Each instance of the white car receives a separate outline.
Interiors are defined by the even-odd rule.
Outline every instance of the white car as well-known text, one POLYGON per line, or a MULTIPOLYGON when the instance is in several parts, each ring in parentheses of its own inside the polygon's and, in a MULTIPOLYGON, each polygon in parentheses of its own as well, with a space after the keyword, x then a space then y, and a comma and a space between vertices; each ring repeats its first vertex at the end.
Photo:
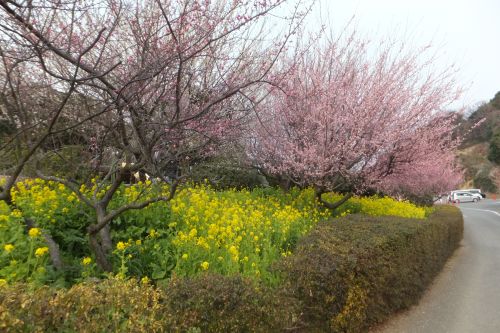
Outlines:
POLYGON ((476 193, 471 191, 467 191, 467 192, 472 194, 473 196, 479 200, 482 200, 483 198, 481 194, 480 193, 476 193))
POLYGON ((455 203, 468 202, 477 202, 480 200, 476 195, 469 192, 463 191, 453 191, 451 194, 451 201, 455 203))
POLYGON ((466 189, 462 191, 464 191, 469 192, 473 194, 478 194, 482 197, 479 199, 482 199, 486 197, 486 195, 479 189, 466 189))

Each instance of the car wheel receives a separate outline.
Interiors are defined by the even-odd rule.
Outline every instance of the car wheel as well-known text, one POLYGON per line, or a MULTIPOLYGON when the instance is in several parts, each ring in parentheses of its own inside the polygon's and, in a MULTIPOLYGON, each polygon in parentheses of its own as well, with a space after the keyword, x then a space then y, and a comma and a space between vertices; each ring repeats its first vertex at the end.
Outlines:
POLYGON ((475 198, 473 200, 474 203, 478 202, 478 200, 479 199, 475 198))

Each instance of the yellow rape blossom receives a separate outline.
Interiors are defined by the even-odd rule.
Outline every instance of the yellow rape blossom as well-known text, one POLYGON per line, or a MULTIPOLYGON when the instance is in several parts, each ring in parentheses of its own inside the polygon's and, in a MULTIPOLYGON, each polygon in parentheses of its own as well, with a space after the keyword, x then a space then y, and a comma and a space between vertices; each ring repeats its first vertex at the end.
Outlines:
POLYGON ((23 216, 22 215, 21 211, 17 210, 19 209, 15 209, 11 212, 11 216, 15 218, 19 218, 23 216))
POLYGON ((189 237, 193 238, 196 237, 197 233, 197 229, 196 228, 192 228, 194 229, 191 229, 189 233, 189 237))
POLYGON ((47 254, 49 250, 48 247, 40 247, 35 250, 35 256, 37 257, 41 257, 47 254))
POLYGON ((91 264, 92 260, 90 257, 86 257, 82 259, 82 263, 83 265, 87 265, 91 264))
POLYGON ((127 248, 127 244, 124 242, 121 241, 117 243, 116 248, 116 249, 120 251, 123 251, 127 248))
POLYGON ((200 264, 202 265, 200 265, 203 270, 208 270, 209 266, 209 262, 205 261, 200 264))
POLYGON ((4 245, 4 250, 8 253, 12 252, 14 250, 15 246, 11 244, 8 244, 4 245))
POLYGON ((35 238, 41 235, 41 232, 39 228, 31 228, 28 233, 29 237, 34 238, 35 238))

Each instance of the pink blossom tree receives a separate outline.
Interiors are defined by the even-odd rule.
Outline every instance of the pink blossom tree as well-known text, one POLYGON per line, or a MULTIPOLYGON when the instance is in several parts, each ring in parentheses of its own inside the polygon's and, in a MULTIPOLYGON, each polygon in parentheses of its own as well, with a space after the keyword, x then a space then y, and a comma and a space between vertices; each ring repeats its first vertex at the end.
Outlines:
POLYGON ((462 171, 456 160, 456 155, 452 152, 447 152, 437 151, 435 159, 427 158, 429 159, 415 161, 412 166, 408 165, 406 169, 402 168, 396 171, 385 179, 380 189, 397 197, 404 197, 409 195, 413 197, 427 197, 441 195, 453 189, 456 189, 464 180, 462 171))
MULTIPOLYGON (((30 59, 31 71, 51 77, 55 83, 52 88, 81 96, 85 103, 93 105, 86 114, 75 114, 63 104, 57 112, 68 120, 57 128, 49 126, 42 141, 60 132, 84 126, 91 158, 81 160, 94 174, 99 174, 97 189, 105 191, 102 196, 85 196, 79 190, 80 184, 70 177, 66 178, 40 173, 40 177, 62 183, 74 191, 81 201, 96 211, 96 221, 88 226, 89 243, 101 268, 110 271, 111 265, 106 256, 112 247, 109 230, 111 221, 126 210, 143 208, 152 203, 171 199, 179 182, 192 164, 212 155, 226 142, 235 137, 252 112, 264 86, 275 82, 277 75, 270 71, 286 50, 292 37, 310 8, 297 1, 280 25, 274 25, 279 18, 269 15, 285 1, 167 0, 132 1, 124 0, 88 1, 15 0, 0 2, 2 47, 12 60, 20 57, 19 50, 30 59), (140 171, 172 183, 169 195, 139 199, 110 210, 111 200, 128 175, 140 171)), ((7 195, 23 165, 0 191, 7 195)), ((34 152, 40 146, 27 144, 34 152)), ((53 122, 58 123, 59 115, 53 122)))
POLYGON ((287 75, 279 89, 271 89, 269 98, 259 106, 258 119, 252 130, 253 134, 248 146, 248 153, 255 165, 269 173, 285 178, 300 186, 315 186, 317 198, 327 207, 335 209, 354 194, 370 189, 381 190, 391 193, 410 192, 420 193, 448 189, 456 185, 459 180, 452 152, 458 142, 452 137, 453 115, 445 111, 446 107, 457 98, 460 92, 453 79, 453 70, 436 71, 433 65, 433 58, 426 56, 427 48, 407 51, 403 44, 382 42, 374 52, 369 43, 353 34, 345 38, 331 39, 322 45, 311 48, 295 57, 290 57, 294 70, 287 75), (323 201, 321 195, 327 191, 340 191, 346 194, 342 201, 332 203, 323 201))

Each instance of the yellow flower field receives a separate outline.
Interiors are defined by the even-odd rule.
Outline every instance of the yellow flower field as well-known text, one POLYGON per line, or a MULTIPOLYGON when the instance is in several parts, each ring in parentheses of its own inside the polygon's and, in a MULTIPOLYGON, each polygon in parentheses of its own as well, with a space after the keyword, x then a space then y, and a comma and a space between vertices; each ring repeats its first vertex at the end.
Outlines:
MULTIPOLYGON (((400 202, 388 197, 351 198, 333 216, 331 211, 323 209, 314 199, 314 191, 310 189, 293 189, 287 194, 278 189, 232 190, 218 191, 205 184, 183 186, 170 202, 153 204, 142 210, 128 211, 114 220, 111 228, 114 247, 112 254, 116 274, 121 277, 133 276, 158 280, 168 278, 173 274, 181 276, 190 276, 207 271, 216 272, 227 275, 237 273, 271 282, 277 279, 270 268, 273 262, 293 252, 296 242, 322 220, 353 213, 373 215, 391 215, 423 219, 429 212, 408 202, 400 202)), ((6 206, 0 213, 0 227, 5 231, 0 240, 0 277, 8 281, 20 279, 12 277, 16 270, 11 261, 16 258, 16 266, 31 260, 23 272, 25 278, 35 273, 35 266, 48 265, 47 255, 48 249, 43 242, 42 231, 49 233, 58 240, 65 255, 84 278, 100 274, 96 267, 94 258, 87 243, 86 227, 93 222, 94 212, 80 202, 77 196, 63 185, 37 179, 20 182, 12 194, 18 209, 10 211, 6 206), (23 216, 31 217, 37 223, 37 227, 25 232, 22 227, 23 216)), ((140 201, 160 193, 168 193, 168 185, 153 184, 149 182, 121 187, 111 204, 111 210, 129 202, 140 201)), ((101 195, 102 189, 96 188, 95 182, 87 186, 80 186, 80 193, 89 197, 101 195)), ((340 195, 331 193, 323 196, 325 200, 334 201, 340 199, 340 195)), ((38 268, 35 274, 42 274, 38 268)))

